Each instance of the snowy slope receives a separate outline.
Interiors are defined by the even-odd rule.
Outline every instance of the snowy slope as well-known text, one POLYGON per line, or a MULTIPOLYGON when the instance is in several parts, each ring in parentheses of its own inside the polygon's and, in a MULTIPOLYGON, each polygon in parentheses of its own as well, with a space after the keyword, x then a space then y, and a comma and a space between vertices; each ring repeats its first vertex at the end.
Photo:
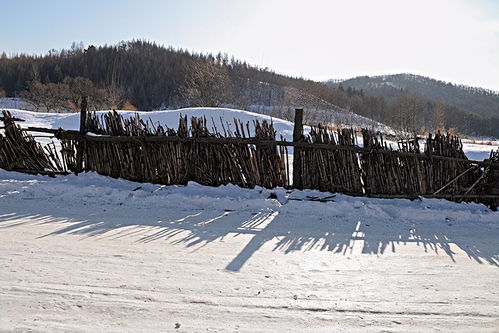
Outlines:
POLYGON ((165 186, 135 183, 103 177, 92 173, 53 178, 0 171, 0 332, 271 332, 496 332, 499 321, 499 269, 499 214, 477 204, 459 204, 435 199, 418 201, 359 198, 337 195, 328 202, 299 201, 311 196, 328 197, 332 194, 309 191, 242 189, 234 186, 204 187, 192 183, 187 186, 165 186), (277 200, 268 198, 271 192, 276 192, 277 200))

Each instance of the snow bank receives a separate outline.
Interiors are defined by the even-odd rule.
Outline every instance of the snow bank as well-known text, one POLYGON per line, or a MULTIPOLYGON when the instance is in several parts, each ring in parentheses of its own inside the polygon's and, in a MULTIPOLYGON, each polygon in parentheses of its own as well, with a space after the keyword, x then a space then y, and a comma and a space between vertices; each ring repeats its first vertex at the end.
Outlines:
POLYGON ((312 190, 288 190, 280 188, 270 190, 258 187, 254 189, 246 189, 231 185, 216 187, 206 187, 190 181, 187 186, 176 185, 170 186, 142 183, 137 183, 125 180, 101 176, 93 172, 76 175, 61 176, 54 178, 5 171, 0 169, 0 199, 15 194, 25 199, 48 198, 59 206, 72 205, 75 200, 83 199, 89 205, 128 205, 139 206, 146 210, 161 204, 173 203, 172 212, 185 209, 216 210, 221 212, 228 211, 276 211, 298 221, 306 216, 341 217, 364 219, 377 219, 387 222, 394 220, 410 221, 411 223, 431 220, 444 222, 449 220, 472 224, 490 223, 499 229, 499 212, 492 212, 484 205, 473 203, 464 203, 460 204, 438 199, 424 199, 418 200, 361 198, 312 190), (324 202, 311 201, 311 198, 326 198, 324 202), (270 200, 271 194, 277 198, 270 200))

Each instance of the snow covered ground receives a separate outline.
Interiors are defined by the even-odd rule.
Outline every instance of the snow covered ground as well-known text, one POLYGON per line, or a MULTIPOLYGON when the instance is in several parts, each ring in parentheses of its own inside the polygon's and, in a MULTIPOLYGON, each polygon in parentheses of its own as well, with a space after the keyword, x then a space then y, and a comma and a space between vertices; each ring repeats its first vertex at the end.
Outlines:
POLYGON ((499 325, 499 214, 477 204, 459 204, 433 199, 418 201, 359 198, 309 191, 243 189, 232 186, 209 188, 192 183, 187 186, 165 186, 135 183, 103 177, 92 173, 53 178, 0 171, 0 331, 5 332, 403 332, 496 332, 499 325), (325 198, 327 202, 306 201, 307 196, 325 198), (272 192, 278 199, 268 199, 272 192))
POLYGON ((20 109, 24 110, 35 111, 35 108, 30 104, 25 101, 21 98, 17 97, 18 98, 12 97, 0 97, 0 109, 20 109))

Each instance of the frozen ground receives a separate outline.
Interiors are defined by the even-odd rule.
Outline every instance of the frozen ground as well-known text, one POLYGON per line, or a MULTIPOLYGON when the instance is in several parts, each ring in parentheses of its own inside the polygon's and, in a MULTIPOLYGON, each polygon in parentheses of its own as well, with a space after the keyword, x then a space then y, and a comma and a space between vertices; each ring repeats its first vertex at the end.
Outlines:
POLYGON ((310 191, 289 193, 284 190, 242 189, 232 186, 209 188, 194 184, 167 187, 106 178, 92 173, 53 178, 0 171, 0 332, 438 332, 497 332, 499 325, 499 214, 477 204, 458 204, 434 199, 418 201, 357 198, 310 191), (308 196, 324 198, 327 202, 302 201, 308 196), (278 199, 268 199, 273 191, 278 199))

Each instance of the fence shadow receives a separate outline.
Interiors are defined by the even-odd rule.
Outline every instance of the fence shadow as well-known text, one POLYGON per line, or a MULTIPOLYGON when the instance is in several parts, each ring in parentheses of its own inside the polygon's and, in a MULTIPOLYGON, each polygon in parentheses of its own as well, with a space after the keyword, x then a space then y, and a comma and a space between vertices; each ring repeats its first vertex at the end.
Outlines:
MULTIPOLYGON (((271 250, 287 253, 299 251, 328 251, 335 254, 346 255, 360 250, 362 254, 379 256, 389 253, 395 253, 408 244, 416 244, 421 251, 444 255, 455 262, 455 248, 464 251, 473 261, 499 266, 499 229, 496 225, 476 223, 470 220, 460 221, 444 221, 429 217, 415 223, 395 219, 386 213, 374 218, 365 213, 344 215, 347 213, 332 214, 302 215, 294 213, 296 209, 287 209, 286 205, 272 210, 248 211, 193 210, 187 211, 158 211, 157 216, 137 212, 130 215, 129 210, 121 211, 119 207, 107 207, 101 212, 95 212, 91 208, 83 209, 62 208, 57 210, 33 202, 13 208, 7 208, 0 215, 0 229, 15 227, 24 224, 57 224, 57 230, 40 237, 50 237, 65 234, 114 239, 129 238, 138 243, 168 241, 197 251, 207 244, 228 238, 248 234, 251 238, 244 248, 227 264, 226 269, 232 271, 239 271, 249 259, 265 245, 270 246, 271 250)), ((319 205, 334 205, 334 203, 313 203, 319 205)))

